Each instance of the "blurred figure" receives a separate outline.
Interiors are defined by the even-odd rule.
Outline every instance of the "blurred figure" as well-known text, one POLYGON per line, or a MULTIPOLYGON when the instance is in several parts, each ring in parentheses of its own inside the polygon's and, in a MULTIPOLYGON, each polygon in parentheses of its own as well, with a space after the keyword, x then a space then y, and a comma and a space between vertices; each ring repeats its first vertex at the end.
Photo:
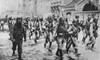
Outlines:
POLYGON ((96 42, 96 38, 98 37, 98 32, 97 34, 98 26, 97 27, 98 18, 94 15, 92 15, 92 17, 90 21, 90 24, 89 35, 90 33, 89 38, 89 42, 86 44, 87 48, 93 51, 94 51, 94 46, 96 42))
POLYGON ((9 40, 12 40, 13 38, 13 26, 14 26, 12 22, 13 21, 12 17, 9 17, 8 22, 9 31, 10 33, 9 32, 10 37, 9 40))
POLYGON ((74 49, 75 52, 73 53, 77 56, 81 55, 78 53, 78 51, 76 42, 77 40, 77 27, 76 29, 73 23, 73 19, 71 19, 71 13, 69 12, 67 13, 67 17, 68 21, 67 19, 68 23, 68 27, 67 30, 68 36, 68 40, 66 44, 67 44, 66 48, 67 54, 69 54, 69 50, 71 46, 72 45, 74 49))
POLYGON ((17 18, 17 20, 14 26, 13 31, 13 41, 12 39, 13 47, 12 45, 13 54, 11 55, 15 56, 15 52, 17 45, 18 47, 18 60, 23 60, 21 56, 22 56, 22 47, 23 37, 25 42, 26 40, 26 36, 25 31, 22 25, 22 21, 21 18, 17 18))
POLYGON ((46 48, 46 44, 49 43, 49 48, 47 49, 51 52, 53 51, 51 49, 53 37, 53 21, 50 15, 47 19, 46 29, 47 27, 46 35, 46 39, 44 44, 44 48, 46 48))
POLYGON ((1 26, 0 27, 3 32, 4 30, 4 21, 2 21, 0 22, 1 26))
POLYGON ((89 32, 90 25, 90 21, 92 17, 91 13, 90 15, 89 13, 88 17, 87 21, 86 19, 84 26, 85 24, 85 27, 83 31, 83 35, 84 33, 82 41, 85 45, 85 42, 86 38, 90 35, 89 32))
POLYGON ((59 57, 60 57, 60 60, 63 56, 63 54, 62 51, 63 53, 62 48, 62 41, 64 40, 65 32, 66 34, 65 29, 64 24, 65 26, 64 21, 61 16, 59 19, 59 23, 58 24, 56 33, 57 33, 56 41, 58 46, 57 47, 56 55, 59 57))

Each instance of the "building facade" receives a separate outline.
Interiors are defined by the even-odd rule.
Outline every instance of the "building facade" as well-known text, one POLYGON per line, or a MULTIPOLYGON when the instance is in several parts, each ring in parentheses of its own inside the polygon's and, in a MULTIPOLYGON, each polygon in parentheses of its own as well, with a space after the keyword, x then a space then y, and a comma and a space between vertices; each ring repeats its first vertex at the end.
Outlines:
POLYGON ((38 0, 37 5, 37 14, 38 16, 42 16, 46 14, 51 12, 50 9, 51 4, 51 0, 38 0))
MULTIPOLYGON (((88 1, 91 1, 91 4, 98 8, 98 3, 99 5, 98 1, 100 0, 72 0, 69 4, 61 6, 61 8, 65 11, 63 11, 65 15, 67 12, 71 12, 73 16, 74 16, 77 12, 78 13, 82 16, 82 13, 79 12, 83 12, 83 9, 86 4, 90 2, 88 1)), ((86 15, 85 14, 85 16, 86 16, 86 15)), ((73 17, 73 18, 74 18, 74 17, 73 17)))

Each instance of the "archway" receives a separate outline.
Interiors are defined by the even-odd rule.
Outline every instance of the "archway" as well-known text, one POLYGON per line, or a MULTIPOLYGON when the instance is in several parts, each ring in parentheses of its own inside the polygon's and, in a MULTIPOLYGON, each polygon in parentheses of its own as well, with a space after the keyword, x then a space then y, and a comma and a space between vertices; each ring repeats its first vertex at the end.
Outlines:
POLYGON ((90 3, 85 4, 84 8, 83 6, 83 11, 94 11, 99 9, 90 1, 88 2, 90 3))

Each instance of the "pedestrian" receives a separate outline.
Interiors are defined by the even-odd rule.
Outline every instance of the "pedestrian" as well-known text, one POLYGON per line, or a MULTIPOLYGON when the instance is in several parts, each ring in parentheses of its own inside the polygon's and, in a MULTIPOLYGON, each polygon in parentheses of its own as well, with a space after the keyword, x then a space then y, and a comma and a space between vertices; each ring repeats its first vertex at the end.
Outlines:
POLYGON ((76 56, 80 55, 78 52, 76 41, 77 39, 76 40, 77 35, 76 37, 77 31, 77 30, 74 25, 73 23, 73 19, 71 19, 71 13, 69 11, 67 14, 68 23, 68 27, 67 31, 69 39, 68 37, 68 39, 66 48, 67 54, 69 54, 69 50, 71 46, 72 45, 74 49, 75 52, 74 52, 76 56))
POLYGON ((47 20, 47 24, 46 27, 47 29, 46 34, 46 38, 45 42, 44 47, 46 47, 46 44, 49 43, 49 49, 47 49, 51 52, 53 51, 51 49, 53 37, 53 21, 50 15, 47 20))
POLYGON ((64 21, 61 16, 59 19, 59 23, 58 24, 56 34, 57 32, 57 40, 56 41, 58 46, 57 47, 56 55, 61 58, 63 57, 62 46, 62 42, 64 39, 65 34, 66 32, 65 33, 64 21))
POLYGON ((13 21, 12 17, 9 17, 8 23, 9 31, 10 39, 8 40, 12 40, 13 38, 13 28, 14 26, 12 22, 13 21))
POLYGON ((14 26, 13 31, 13 39, 12 43, 13 47, 12 45, 13 54, 11 55, 15 56, 15 52, 17 45, 18 47, 18 60, 23 60, 22 57, 22 47, 23 37, 25 42, 26 40, 26 36, 25 31, 22 25, 22 21, 21 18, 17 18, 17 20, 14 26))

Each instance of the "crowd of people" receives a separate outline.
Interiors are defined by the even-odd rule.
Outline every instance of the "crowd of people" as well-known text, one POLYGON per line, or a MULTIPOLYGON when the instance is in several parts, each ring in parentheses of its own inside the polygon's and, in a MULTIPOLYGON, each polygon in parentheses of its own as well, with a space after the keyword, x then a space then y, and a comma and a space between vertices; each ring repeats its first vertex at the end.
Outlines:
POLYGON ((79 36, 78 38, 78 33, 80 33, 80 31, 83 31, 83 35, 82 44, 85 44, 86 45, 86 49, 88 49, 94 51, 94 46, 96 42, 96 38, 98 37, 98 32, 97 34, 98 26, 97 27, 98 20, 98 16, 95 15, 97 14, 89 14, 87 20, 79 20, 79 16, 77 15, 76 14, 75 19, 73 19, 71 18, 71 14, 70 12, 66 13, 66 17, 60 16, 61 15, 55 16, 56 15, 48 16, 44 21, 43 17, 34 17, 34 19, 26 18, 19 17, 15 19, 12 19, 11 16, 8 20, 8 24, 10 33, 9 32, 10 38, 11 42, 12 40, 13 49, 12 47, 13 53, 13 57, 15 54, 16 46, 18 46, 18 54, 19 58, 17 59, 22 60, 21 56, 22 54, 22 44, 23 40, 26 41, 28 40, 25 38, 29 37, 29 39, 35 41, 33 42, 37 43, 40 37, 43 36, 45 40, 44 44, 44 48, 46 48, 51 54, 52 52, 52 45, 55 40, 57 43, 57 48, 56 55, 60 58, 62 58, 64 54, 62 49, 64 45, 65 42, 66 46, 66 54, 70 54, 71 53, 70 49, 71 45, 73 47, 75 56, 79 56, 82 54, 78 53, 78 48, 77 50, 78 45, 77 44, 78 40, 79 36), (88 36, 89 36, 89 42, 87 43, 85 43, 85 41, 88 36), (32 39, 33 35, 35 35, 35 39, 32 39), (47 48, 47 44, 49 44, 49 48, 47 48), (28 31, 28 35, 27 37, 27 33, 28 31))

